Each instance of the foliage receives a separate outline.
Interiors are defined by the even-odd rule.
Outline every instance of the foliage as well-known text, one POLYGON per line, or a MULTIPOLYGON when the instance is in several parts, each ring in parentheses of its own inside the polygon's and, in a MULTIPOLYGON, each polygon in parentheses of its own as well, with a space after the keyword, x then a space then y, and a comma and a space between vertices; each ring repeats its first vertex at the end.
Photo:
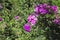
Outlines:
MULTIPOLYGON (((0 4, 2 4, 2 6, 4 8, 0 9, 0 16, 2 18, 2 21, 0 21, 0 40, 49 40, 50 39, 50 40, 56 40, 56 39, 59 40, 59 38, 60 36, 59 35, 60 35, 59 29, 60 30, 59 27, 60 27, 60 25, 51 24, 51 21, 49 21, 55 18, 55 15, 52 14, 52 15, 48 15, 49 14, 45 15, 44 17, 40 16, 38 17, 38 21, 36 22, 36 25, 31 27, 31 31, 29 32, 24 31, 23 26, 25 23, 27 23, 27 17, 28 17, 28 15, 30 15, 34 11, 34 6, 41 3, 46 3, 49 4, 49 0, 46 1, 46 0, 43 0, 41 1, 41 0, 0 0, 0 4), (19 18, 18 19, 15 19, 15 16, 19 16, 19 18), (47 20, 44 19, 49 18, 47 20), (49 20, 48 22, 47 20, 49 20), (47 26, 49 24, 49 26, 47 26), (47 17, 45 18, 45 17, 47 17), (50 19, 50 18, 52 18, 50 19), (42 20, 44 20, 42 21, 42 20), (43 23, 44 22, 44 23, 43 23), (57 36, 56 35, 57 35, 57 36), (55 37, 56 36, 56 37, 55 37), (58 39, 57 39, 58 38, 58 39)), ((60 3, 60 0, 58 0, 56 1, 56 0, 52 0, 52 3, 50 4, 58 6, 59 9, 60 9, 60 4, 59 4, 60 3)), ((59 16, 60 14, 58 13, 59 16)), ((59 11, 58 11, 59 12, 59 11)))

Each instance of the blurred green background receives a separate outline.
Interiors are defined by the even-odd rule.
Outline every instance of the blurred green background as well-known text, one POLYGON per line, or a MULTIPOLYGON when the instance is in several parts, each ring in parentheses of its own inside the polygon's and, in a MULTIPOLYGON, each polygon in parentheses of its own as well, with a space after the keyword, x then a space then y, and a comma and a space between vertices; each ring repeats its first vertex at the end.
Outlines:
MULTIPOLYGON (((0 40, 54 40, 50 37, 52 39, 50 39, 46 36, 51 34, 49 33, 50 34, 46 34, 48 33, 48 29, 50 29, 48 27, 44 28, 46 27, 41 27, 40 24, 37 26, 35 26, 31 27, 31 32, 25 32, 23 28, 23 26, 26 22, 27 18, 29 14, 33 13, 34 9, 34 6, 41 3, 45 3, 58 6, 60 10, 60 0, 0 0, 0 5, 1 3, 3 8, 1 9, 0 10, 0 17, 4 18, 3 19, 3 21, 0 21, 0 40), (19 18, 17 21, 14 17, 14 16, 18 15, 19 17, 19 18)), ((44 26, 43 24, 42 26, 44 26)), ((56 39, 58 40, 60 39, 58 39, 56 39)), ((59 38, 60 36, 58 37, 59 38)))

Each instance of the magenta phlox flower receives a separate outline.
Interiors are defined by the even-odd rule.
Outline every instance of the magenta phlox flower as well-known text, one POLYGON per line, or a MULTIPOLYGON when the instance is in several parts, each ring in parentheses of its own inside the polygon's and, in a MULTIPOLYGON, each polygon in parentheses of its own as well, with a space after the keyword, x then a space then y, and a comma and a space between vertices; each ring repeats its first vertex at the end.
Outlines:
POLYGON ((0 18, 0 21, 2 21, 2 18, 0 18))
POLYGON ((25 31, 30 32, 30 25, 28 24, 24 24, 23 28, 24 28, 25 31))
POLYGON ((55 12, 59 11, 57 9, 59 8, 56 6, 51 6, 51 9, 55 12))
POLYGON ((15 16, 15 19, 18 19, 19 17, 20 16, 15 16))
POLYGON ((29 15, 27 19, 28 23, 32 23, 30 24, 35 25, 36 21, 37 21, 37 17, 34 15, 29 15))
POLYGON ((55 19, 54 18, 53 23, 58 24, 60 23, 60 20, 59 19, 55 19))

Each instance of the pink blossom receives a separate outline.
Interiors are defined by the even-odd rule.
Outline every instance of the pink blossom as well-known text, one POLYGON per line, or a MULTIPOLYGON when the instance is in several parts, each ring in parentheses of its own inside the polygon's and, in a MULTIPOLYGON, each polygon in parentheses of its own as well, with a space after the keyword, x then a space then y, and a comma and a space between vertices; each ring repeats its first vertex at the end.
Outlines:
POLYGON ((34 15, 29 15, 27 19, 28 23, 32 23, 30 24, 35 25, 36 21, 37 21, 37 17, 34 15))
POLYGON ((25 31, 30 32, 30 25, 28 24, 24 24, 23 28, 24 28, 25 31))
POLYGON ((57 9, 59 8, 56 6, 51 6, 51 9, 55 12, 59 11, 57 9))
POLYGON ((34 8, 34 12, 39 13, 39 6, 37 6, 34 8))
POLYGON ((20 16, 15 16, 15 19, 18 19, 19 17, 20 16))
POLYGON ((0 21, 2 21, 2 18, 0 18, 0 21))
POLYGON ((46 14, 47 12, 47 10, 42 8, 39 9, 40 14, 46 14))
POLYGON ((59 22, 59 19, 55 19, 52 21, 56 24, 59 24, 60 20, 59 22))

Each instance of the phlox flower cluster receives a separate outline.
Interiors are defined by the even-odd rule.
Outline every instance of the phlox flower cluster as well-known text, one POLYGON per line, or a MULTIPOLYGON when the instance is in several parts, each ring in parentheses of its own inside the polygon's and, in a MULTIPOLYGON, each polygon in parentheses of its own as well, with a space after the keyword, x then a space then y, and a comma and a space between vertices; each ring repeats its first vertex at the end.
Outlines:
MULTIPOLYGON (((36 5, 34 9, 34 13, 28 16, 27 21, 27 22, 28 23, 24 24, 23 29, 28 32, 30 32, 30 28, 32 24, 34 26, 36 24, 37 18, 39 15, 40 13, 42 15, 49 14, 49 12, 57 13, 58 9, 57 11, 58 7, 56 6, 52 6, 45 3, 44 4, 40 4, 36 5)), ((57 24, 60 22, 58 21, 60 20, 56 19, 52 21, 57 24)))

